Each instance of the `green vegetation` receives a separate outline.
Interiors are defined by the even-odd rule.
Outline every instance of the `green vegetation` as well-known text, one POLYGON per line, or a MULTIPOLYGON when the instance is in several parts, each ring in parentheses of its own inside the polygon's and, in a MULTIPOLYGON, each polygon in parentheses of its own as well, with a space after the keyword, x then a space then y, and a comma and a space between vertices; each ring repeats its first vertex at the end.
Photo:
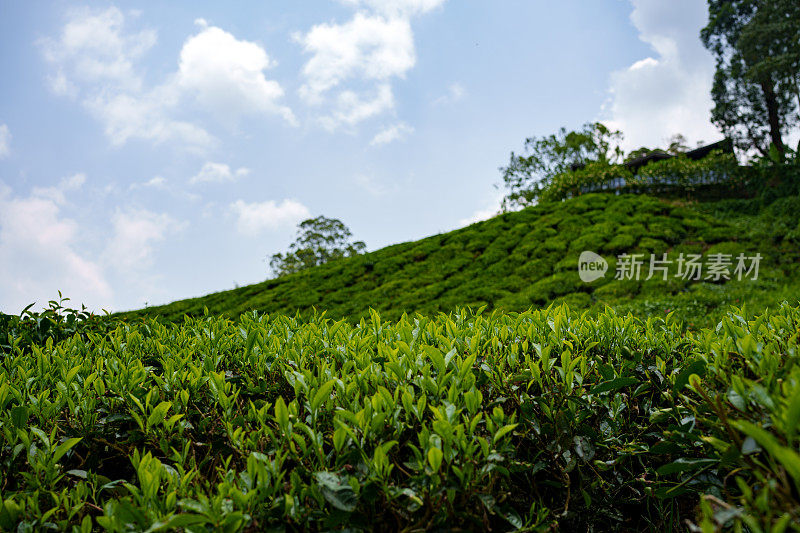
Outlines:
MULTIPOLYGON (((681 155, 686 140, 676 136, 668 149, 676 157, 629 170, 617 145, 623 135, 594 122, 580 130, 526 140, 524 156, 513 154, 503 172, 507 207, 525 207, 463 229, 361 255, 364 247, 340 221, 323 217, 303 221, 289 252, 271 256, 275 280, 157 307, 102 317, 52 301, 45 310, 0 316, 0 530, 145 531, 372 530, 681 531, 800 531, 800 154, 783 145, 782 136, 797 120, 800 15, 796 0, 709 0, 710 19, 701 39, 717 58, 713 119, 745 151, 762 153, 749 167, 739 166, 733 155, 717 153, 697 162, 681 155), (608 258, 608 275, 591 282, 580 281, 577 257, 588 250, 608 258), (722 276, 681 277, 685 257, 729 262, 722 276), (638 279, 613 276, 631 255, 644 259, 638 279), (759 256, 758 276, 736 276, 736 258, 759 256), (650 256, 669 262, 665 275, 647 275, 650 256)), ((653 152, 644 146, 627 159, 653 152)))
POLYGON ((623 153, 619 145, 623 135, 621 131, 610 131, 603 123, 585 123, 581 130, 569 131, 562 127, 557 134, 525 139, 523 155, 511 152, 508 165, 501 168, 503 183, 508 192, 503 201, 504 209, 524 207, 534 205, 556 176, 564 174, 590 163, 595 163, 602 166, 609 166, 622 160, 623 153))
POLYGON ((270 267, 275 277, 293 273, 326 263, 333 260, 345 257, 350 257, 363 253, 366 247, 365 243, 361 241, 351 242, 352 234, 348 227, 339 220, 321 216, 303 221, 298 225, 297 237, 285 254, 281 253, 273 254, 270 261, 270 267))
POLYGON ((702 43, 715 55, 716 71, 711 94, 715 104, 712 110, 712 121, 745 153, 754 151, 767 158, 773 150, 782 156, 787 150, 783 138, 800 119, 800 4, 795 0, 708 0, 709 22, 701 32, 702 43))
POLYGON ((14 334, 7 339, 12 351, 0 360, 0 528, 157 531, 180 527, 190 531, 237 531, 286 526, 290 529, 366 529, 417 530, 437 528, 483 530, 680 530, 688 519, 711 531, 719 527, 779 532, 800 523, 800 359, 798 343, 800 309, 784 306, 754 318, 735 308, 713 329, 686 334, 672 316, 644 321, 609 312, 579 316, 560 306, 517 314, 456 312, 449 315, 404 317, 389 323, 374 312, 356 325, 315 316, 308 320, 248 313, 235 322, 217 317, 188 318, 181 324, 163 325, 151 319, 21 349, 14 334))
POLYGON ((459 230, 333 262, 262 283, 120 315, 129 319, 146 315, 158 316, 165 321, 181 321, 184 314, 199 316, 207 311, 233 318, 246 311, 292 314, 318 309, 331 318, 357 320, 368 315, 369 307, 378 310, 385 319, 397 320, 403 312, 429 314, 467 306, 519 311, 557 301, 598 312, 607 305, 642 316, 662 316, 673 310, 690 327, 715 325, 730 305, 748 304, 755 311, 784 300, 797 301, 799 293, 800 229, 795 213, 800 212, 800 197, 782 197, 768 204, 764 197, 748 200, 730 200, 706 203, 687 203, 634 195, 589 194, 563 202, 553 202, 502 215, 459 230), (678 279, 614 280, 615 256, 624 253, 668 253, 673 260, 681 253, 717 254, 762 253, 758 280, 745 279, 717 283, 678 279), (610 260, 610 270, 605 278, 586 285, 578 278, 577 257, 583 250, 593 250, 610 260))
POLYGON ((80 310, 70 308, 63 305, 70 300, 58 292, 59 300, 51 300, 46 308, 40 311, 31 310, 34 304, 27 306, 18 316, 0 313, 0 357, 5 354, 12 353, 12 340, 14 348, 26 350, 35 345, 42 345, 49 339, 53 342, 59 342, 77 335, 87 340, 87 333, 102 333, 116 320, 106 315, 97 315, 89 311, 84 307, 80 310))
POLYGON ((696 162, 683 155, 649 163, 640 168, 635 174, 625 165, 602 162, 591 162, 579 169, 568 171, 555 175, 547 186, 542 188, 539 194, 540 201, 556 201, 580 195, 587 191, 598 191, 603 189, 628 193, 644 193, 667 197, 679 197, 691 199, 710 195, 718 199, 733 196, 751 195, 756 191, 759 183, 759 173, 750 167, 740 167, 734 155, 717 151, 696 162))
MULTIPOLYGON (((669 145, 664 149, 652 149, 644 146, 631 151, 625 156, 624 161, 629 162, 641 157, 644 157, 659 152, 671 155, 679 155, 687 152, 691 149, 687 144, 687 140, 683 134, 678 133, 673 135, 669 138, 669 145)), ((705 144, 702 142, 697 143, 700 145, 705 144)))

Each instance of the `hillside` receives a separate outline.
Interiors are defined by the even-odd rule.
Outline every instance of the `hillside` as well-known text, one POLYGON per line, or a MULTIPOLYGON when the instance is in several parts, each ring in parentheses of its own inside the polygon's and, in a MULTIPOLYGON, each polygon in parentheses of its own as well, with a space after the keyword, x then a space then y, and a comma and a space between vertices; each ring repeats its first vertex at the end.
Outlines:
POLYGON ((391 524, 385 530, 677 531, 681 525, 704 531, 782 531, 800 522, 800 440, 800 360, 797 347, 800 307, 778 304, 783 299, 796 301, 800 198, 783 198, 766 207, 752 200, 683 205, 645 197, 595 195, 506 215, 455 232, 397 246, 257 285, 132 314, 181 319, 166 323, 146 316, 127 322, 60 308, 0 318, 0 453, 5 480, 0 497, 0 530, 161 531, 214 531, 373 529, 374 524, 391 524), (763 254, 758 281, 688 282, 672 275, 667 281, 613 281, 610 275, 588 284, 578 279, 577 254, 593 248, 610 258, 621 252, 685 254, 763 254), (244 313, 235 322, 222 316, 184 317, 206 304, 213 312, 234 315, 250 308, 308 310, 313 303, 344 317, 369 316, 357 324, 320 316, 244 313), (564 299, 576 305, 490 315, 470 310, 388 319, 404 310, 444 309, 464 303, 510 309, 539 305, 564 299), (599 309, 605 304, 637 312, 637 316, 599 309), (369 304, 386 312, 363 311, 369 304))
POLYGON ((128 318, 149 315, 172 321, 205 312, 233 317, 250 310, 272 313, 308 312, 313 308, 326 311, 328 317, 356 319, 367 316, 371 306, 387 319, 395 319, 405 312, 432 313, 467 306, 516 311, 563 301, 578 309, 600 310, 607 305, 642 316, 661 315, 675 310, 689 326, 707 325, 721 316, 729 305, 746 305, 753 311, 786 300, 796 302, 800 287, 798 272, 800 233, 796 215, 800 208, 800 197, 781 198, 766 206, 759 200, 729 200, 705 203, 689 203, 632 195, 591 194, 561 202, 543 204, 517 212, 506 213, 459 230, 385 248, 357 257, 338 261, 278 279, 120 315, 128 318), (667 252, 673 262, 681 254, 702 254, 705 262, 713 254, 747 255, 762 254, 757 280, 689 281, 676 276, 677 263, 673 263, 667 281, 657 278, 646 280, 650 255, 667 252), (577 268, 578 257, 583 250, 595 251, 610 262, 605 277, 588 284, 580 280, 577 268), (643 253, 646 259, 640 280, 613 280, 617 255, 643 253))

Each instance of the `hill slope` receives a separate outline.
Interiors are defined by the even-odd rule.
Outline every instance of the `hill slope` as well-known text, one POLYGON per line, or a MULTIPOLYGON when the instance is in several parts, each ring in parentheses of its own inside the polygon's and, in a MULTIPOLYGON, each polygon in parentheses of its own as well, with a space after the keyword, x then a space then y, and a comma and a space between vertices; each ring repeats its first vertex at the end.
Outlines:
POLYGON ((199 315, 207 308, 210 313, 236 316, 250 310, 289 313, 325 310, 330 317, 357 319, 367 316, 370 306, 390 320, 404 313, 447 311, 465 305, 517 311, 562 300, 574 307, 598 309, 607 305, 642 315, 656 315, 675 310, 691 326, 710 324, 732 303, 759 309, 783 300, 797 301, 800 233, 796 215, 800 210, 800 197, 782 198, 763 208, 758 200, 731 200, 709 203, 682 204, 646 196, 591 194, 558 203, 545 204, 507 214, 455 231, 389 247, 362 256, 341 260, 299 273, 232 290, 121 314, 124 318, 155 314, 166 320, 179 320, 184 314, 199 315), (649 255, 667 253, 673 262, 681 254, 703 254, 704 262, 712 254, 731 254, 762 255, 757 280, 747 279, 715 282, 689 281, 676 276, 677 264, 673 264, 668 279, 647 279, 649 255), (585 250, 595 251, 610 261, 607 276, 588 285, 580 280, 577 268, 578 255, 585 250), (617 255, 625 253, 646 254, 641 280, 613 280, 617 255))

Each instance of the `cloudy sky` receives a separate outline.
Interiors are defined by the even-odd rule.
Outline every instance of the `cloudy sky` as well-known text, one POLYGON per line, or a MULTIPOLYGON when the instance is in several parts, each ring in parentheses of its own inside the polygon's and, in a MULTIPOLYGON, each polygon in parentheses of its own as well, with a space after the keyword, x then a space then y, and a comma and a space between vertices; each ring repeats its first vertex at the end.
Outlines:
POLYGON ((124 310, 195 296, 263 280, 267 274, 266 257, 289 246, 299 221, 318 214, 342 219, 370 250, 446 231, 492 215, 498 208, 498 169, 526 138, 600 119, 626 132, 626 147, 656 146, 680 131, 692 142, 717 140, 721 135, 708 123, 713 62, 697 38, 707 16, 703 0, 323 0, 226 3, 220 2, 93 2, 0 0, 0 312, 19 312, 26 304, 54 299, 58 290, 93 309, 124 310))

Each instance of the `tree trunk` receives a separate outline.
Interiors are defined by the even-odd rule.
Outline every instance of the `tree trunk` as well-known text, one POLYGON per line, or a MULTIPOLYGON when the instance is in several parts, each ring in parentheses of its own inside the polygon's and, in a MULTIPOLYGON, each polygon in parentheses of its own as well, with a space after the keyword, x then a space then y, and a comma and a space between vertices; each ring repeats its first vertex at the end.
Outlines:
POLYGON ((781 137, 780 124, 780 120, 778 110, 778 104, 774 89, 774 85, 770 78, 760 82, 767 109, 771 140, 780 153, 785 153, 785 148, 781 137))
POLYGON ((798 112, 800 115, 800 86, 798 83, 798 79, 800 79, 800 77, 794 79, 794 86, 796 97, 797 95, 798 108, 798 112))

